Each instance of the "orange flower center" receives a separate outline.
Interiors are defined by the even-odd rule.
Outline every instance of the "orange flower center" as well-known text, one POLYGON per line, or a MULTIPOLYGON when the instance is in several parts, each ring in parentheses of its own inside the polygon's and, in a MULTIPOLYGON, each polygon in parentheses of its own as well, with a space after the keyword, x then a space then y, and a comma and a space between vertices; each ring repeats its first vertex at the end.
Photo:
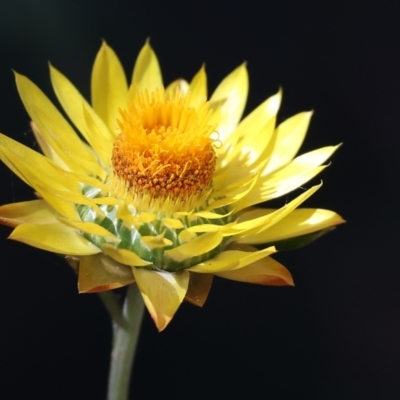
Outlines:
POLYGON ((146 208, 159 205, 161 209, 163 203, 167 202, 178 209, 195 207, 210 190, 216 162, 216 157, 211 136, 215 127, 210 125, 211 111, 207 102, 203 101, 193 107, 191 96, 178 90, 166 92, 162 88, 150 94, 146 91, 139 93, 133 103, 129 103, 126 110, 120 110, 120 118, 117 122, 120 130, 113 147, 112 162, 114 177, 118 187, 124 191, 124 195, 130 197, 134 206, 142 205, 146 208))

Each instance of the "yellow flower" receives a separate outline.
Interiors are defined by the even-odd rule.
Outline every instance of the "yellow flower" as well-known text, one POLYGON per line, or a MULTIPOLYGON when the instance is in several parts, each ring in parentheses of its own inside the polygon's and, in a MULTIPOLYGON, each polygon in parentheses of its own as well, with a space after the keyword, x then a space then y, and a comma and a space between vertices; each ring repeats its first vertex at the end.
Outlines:
POLYGON ((103 43, 94 63, 91 80, 92 106, 87 102, 65 76, 50 65, 51 82, 58 99, 76 131, 37 86, 24 76, 16 74, 17 87, 23 103, 32 121, 32 130, 44 154, 40 154, 3 135, 0 136, 0 159, 17 175, 37 192, 40 199, 0 206, 0 222, 15 228, 9 237, 38 248, 69 256, 71 262, 79 264, 78 281, 79 292, 95 292, 113 289, 136 282, 148 309, 159 330, 164 329, 184 299, 198 305, 204 304, 214 275, 245 282, 281 285, 293 285, 290 273, 281 264, 269 257, 276 250, 309 241, 344 221, 336 213, 321 209, 296 209, 322 185, 313 186, 279 209, 256 208, 256 204, 277 198, 303 185, 327 166, 323 164, 339 146, 328 146, 294 158, 304 138, 311 116, 310 112, 299 113, 275 127, 282 91, 268 99, 240 122, 248 92, 248 77, 245 65, 241 65, 225 78, 207 101, 206 73, 203 66, 190 83, 179 79, 164 89, 156 54, 146 42, 136 61, 129 87, 121 65, 112 49, 103 43))

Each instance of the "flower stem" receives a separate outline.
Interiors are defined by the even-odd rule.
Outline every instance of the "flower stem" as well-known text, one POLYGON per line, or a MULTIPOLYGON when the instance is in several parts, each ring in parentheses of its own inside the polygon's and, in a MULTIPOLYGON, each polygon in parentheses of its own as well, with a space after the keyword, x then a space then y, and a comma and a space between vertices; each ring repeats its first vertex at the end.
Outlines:
POLYGON ((131 284, 128 288, 123 307, 122 314, 107 306, 107 301, 102 298, 113 320, 113 343, 111 357, 111 362, 109 375, 107 400, 128 400, 129 386, 132 367, 140 331, 142 316, 143 316, 144 304, 140 293, 136 284, 131 284))

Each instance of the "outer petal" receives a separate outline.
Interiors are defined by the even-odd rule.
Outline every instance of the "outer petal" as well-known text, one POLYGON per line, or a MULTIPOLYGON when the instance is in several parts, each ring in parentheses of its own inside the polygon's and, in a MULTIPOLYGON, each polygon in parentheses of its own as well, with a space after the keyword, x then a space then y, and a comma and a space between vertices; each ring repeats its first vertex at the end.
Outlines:
POLYGON ((286 120, 277 127, 277 142, 273 154, 266 170, 265 174, 269 173, 283 166, 292 160, 297 153, 304 140, 310 121, 313 112, 302 112, 286 120))
POLYGON ((133 273, 131 268, 125 265, 118 263, 114 260, 100 253, 94 255, 81 257, 79 265, 78 286, 80 293, 91 293, 114 289, 133 283, 134 281, 133 273))
POLYGON ((91 91, 93 108, 96 112, 103 120, 113 133, 117 126, 116 121, 118 114, 118 107, 125 108, 126 104, 128 90, 127 83, 124 71, 120 62, 114 51, 104 42, 103 42, 95 60, 92 72, 91 83, 91 91))
POLYGON ((46 141, 44 137, 40 132, 36 125, 32 120, 30 124, 30 125, 35 138, 41 149, 43 154, 49 159, 62 168, 66 170, 70 170, 68 166, 58 155, 52 146, 46 141))
POLYGON ((269 184, 266 180, 266 188, 259 184, 255 185, 252 191, 247 193, 247 195, 235 203, 235 209, 239 211, 260 203, 279 197, 301 187, 305 183, 320 173, 327 166, 320 166, 301 174, 296 175, 285 180, 269 184))
POLYGON ((18 176, 25 182, 31 186, 56 210, 68 218, 73 219, 77 218, 78 214, 73 204, 63 198, 58 198, 48 191, 51 190, 68 189, 67 193, 73 193, 79 190, 79 183, 76 179, 73 174, 60 168, 50 160, 38 153, 5 136, 0 134, 0 159, 18 176))
POLYGON ((230 250, 224 251, 220 253, 212 259, 196 265, 188 270, 198 273, 209 273, 216 274, 221 272, 233 270, 242 268, 255 262, 276 252, 275 247, 270 247, 260 251, 248 252, 250 251, 230 250))
POLYGON ((224 143, 236 127, 242 116, 245 106, 248 94, 248 74, 245 64, 243 64, 236 69, 221 82, 210 99, 211 105, 213 107, 213 103, 218 104, 222 101, 223 103, 218 114, 214 114, 210 121, 210 124, 216 123, 218 124, 216 129, 219 134, 219 138, 223 144, 224 143), (217 116, 217 120, 212 119, 217 116))
POLYGON ((240 176, 240 180, 231 185, 225 186, 225 190, 222 185, 220 181, 216 191, 212 193, 214 199, 221 197, 217 200, 212 201, 206 210, 209 211, 235 203, 234 207, 236 210, 236 204, 242 199, 249 194, 257 183, 259 176, 259 172, 257 170, 251 173, 247 173, 243 178, 238 172, 238 179, 240 176))
MULTIPOLYGON (((50 185, 43 185, 43 183, 39 183, 33 180, 32 185, 43 199, 55 210, 61 215, 70 220, 80 220, 79 214, 76 207, 74 203, 67 199, 62 196, 59 196, 58 193, 54 193, 56 189, 52 189, 50 185)), ((63 191, 66 193, 70 193, 72 192, 67 192, 63 191)))
POLYGON ((32 200, 23 202, 7 204, 0 207, 0 223, 6 225, 13 227, 26 223, 33 224, 43 224, 56 223, 57 221, 56 212, 43 200, 32 200))
POLYGON ((177 79, 169 84, 165 89, 166 97, 168 99, 170 98, 170 94, 175 92, 174 91, 177 89, 179 89, 181 93, 185 93, 186 94, 189 90, 189 84, 186 80, 182 79, 177 79))
POLYGON ((263 231, 270 228, 272 226, 277 223, 299 206, 303 202, 306 200, 320 188, 322 183, 311 188, 294 199, 283 207, 265 215, 252 219, 241 221, 239 217, 238 223, 222 230, 224 235, 237 235, 235 239, 237 239, 263 231))
POLYGON ((341 145, 340 144, 335 146, 328 146, 324 147, 308 152, 297 157, 291 162, 283 168, 276 172, 270 175, 267 175, 265 171, 260 175, 264 176, 269 176, 267 181, 280 181, 305 172, 317 167, 325 162, 341 145))
MULTIPOLYGON (((99 118, 97 116, 90 106, 83 105, 83 115, 84 121, 86 128, 86 133, 87 139, 91 146, 98 156, 105 167, 109 166, 112 156, 112 143, 109 137, 107 136, 110 132, 102 120, 99 118)), ((116 135, 114 131, 111 135, 112 136, 116 135)))
POLYGON ((106 191, 109 189, 107 185, 92 177, 69 171, 62 168, 51 160, 43 155, 0 133, 0 159, 18 176, 25 182, 37 189, 32 182, 39 182, 50 190, 54 188, 64 190, 66 189, 72 193, 81 194, 81 187, 80 183, 85 183, 99 189, 106 191))
POLYGON ((226 157, 224 161, 227 162, 233 158, 239 153, 245 154, 249 154, 251 160, 257 159, 266 147, 272 137, 275 127, 275 119, 281 103, 282 94, 281 89, 277 94, 269 98, 260 105, 245 118, 240 123, 228 140, 227 145, 232 147, 232 149, 226 157), (273 123, 270 124, 271 119, 273 123))
MULTIPOLYGON (((78 129, 90 144, 97 154, 111 156, 111 151, 106 149, 111 148, 115 137, 115 132, 111 132, 100 117, 94 111, 89 104, 67 78, 56 69, 50 65, 50 74, 54 90, 64 110, 78 129)), ((107 160, 101 160, 104 162, 107 160)))
POLYGON ((281 264, 270 257, 266 257, 258 261, 243 268, 219 273, 215 275, 225 278, 237 281, 267 285, 285 286, 286 285, 294 285, 292 277, 289 271, 281 264))
POLYGON ((207 99, 207 76, 205 70, 205 68, 204 64, 196 75, 195 75, 190 83, 191 101, 191 106, 196 106, 201 99, 207 99))
POLYGON ((121 241, 115 235, 103 227, 97 224, 92 222, 78 221, 68 220, 70 219, 59 218, 60 221, 67 225, 80 231, 88 234, 101 236, 107 238, 107 240, 114 241, 117 243, 121 241))
POLYGON ((129 97, 132 101, 137 92, 141 90, 148 90, 149 93, 158 88, 162 87, 163 85, 161 72, 158 60, 155 53, 151 47, 148 40, 146 41, 137 58, 132 75, 132 82, 129 91, 129 97))
POLYGON ((151 265, 151 263, 142 259, 136 254, 130 250, 117 248, 115 246, 108 244, 104 244, 102 247, 103 252, 118 262, 124 264, 124 265, 135 266, 141 267, 151 265))
POLYGON ((189 302, 194 305, 202 307, 207 299, 211 286, 213 278, 213 274, 206 274, 190 273, 190 277, 188 290, 185 297, 185 301, 189 302))
MULTIPOLYGON (((246 236, 238 240, 239 243, 249 243, 254 244, 271 243, 290 238, 304 235, 323 230, 340 224, 345 222, 339 215, 332 211, 323 209, 296 209, 280 221, 268 229, 253 235, 246 236)), ((263 209, 254 209, 243 213, 240 217, 241 220, 250 219, 258 217, 260 213, 269 213, 273 210, 263 209)))
POLYGON ((78 136, 70 125, 43 92, 32 82, 24 76, 16 73, 15 75, 18 91, 25 107, 29 115, 37 126, 43 137, 49 144, 63 161, 68 165, 71 170, 89 175, 97 175, 101 176, 102 172, 94 155, 78 136))
POLYGON ((211 232, 203 234, 188 242, 182 245, 170 250, 165 250, 164 255, 177 262, 180 262, 190 258, 196 257, 201 255, 212 250, 220 244, 223 238, 221 232, 217 231, 218 232, 211 232))
POLYGON ((39 225, 31 224, 22 224, 16 227, 9 237, 11 239, 19 241, 29 245, 35 247, 52 252, 68 255, 89 255, 101 252, 99 248, 81 236, 76 230, 61 223, 52 223, 39 225))
POLYGON ((152 271, 141 268, 133 268, 133 272, 134 276, 147 308, 159 331, 162 331, 169 323, 186 295, 189 283, 189 272, 185 271, 181 273, 176 274, 158 271, 152 271))
POLYGON ((238 211, 256 204, 280 197, 300 187, 320 173, 327 165, 319 166, 324 162, 338 149, 340 145, 336 146, 328 146, 303 154, 275 173, 268 175, 261 176, 254 188, 247 196, 243 198, 235 205, 235 209, 238 211))
POLYGON ((0 134, 0 158, 12 171, 28 184, 32 185, 31 181, 36 179, 45 182, 51 186, 59 189, 61 188, 70 190, 75 192, 79 192, 79 183, 77 179, 71 179, 71 174, 62 169, 47 158, 41 154, 11 139, 4 135, 0 134))

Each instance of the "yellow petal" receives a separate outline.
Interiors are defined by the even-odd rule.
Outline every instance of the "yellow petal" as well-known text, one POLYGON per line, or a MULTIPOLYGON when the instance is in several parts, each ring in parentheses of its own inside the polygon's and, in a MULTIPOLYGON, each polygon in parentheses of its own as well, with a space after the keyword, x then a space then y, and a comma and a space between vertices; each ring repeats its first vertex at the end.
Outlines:
POLYGON ((193 78, 189 86, 191 94, 191 106, 195 106, 203 99, 207 99, 207 76, 205 71, 205 67, 203 64, 199 71, 193 78))
POLYGON ((233 210, 231 210, 231 211, 225 214, 219 214, 214 212, 206 211, 197 211, 193 214, 196 216, 207 219, 219 219, 224 218, 232 214, 233 212, 233 210))
POLYGON ((261 201, 266 201, 280 197, 286 194, 291 192, 296 189, 300 188, 306 183, 313 178, 323 171, 328 165, 322 165, 306 171, 302 171, 295 175, 286 178, 280 179, 277 176, 277 179, 271 179, 271 181, 266 183, 262 188, 262 196, 263 200, 261 201))
POLYGON ((13 227, 26 223, 35 224, 47 224, 57 222, 56 213, 44 200, 32 200, 23 202, 7 204, 7 205, 0 206, 0 223, 6 225, 13 227))
POLYGON ((71 179, 71 174, 59 167, 44 156, 13 140, 4 135, 0 134, 0 157, 12 170, 26 182, 31 185, 31 181, 36 180, 44 182, 50 186, 67 189, 73 191, 79 191, 79 182, 75 179, 71 179))
POLYGON ((112 134, 102 120, 99 118, 97 116, 90 106, 83 105, 83 116, 85 127, 87 139, 91 146, 98 156, 105 167, 109 167, 112 156, 112 148, 113 140, 109 138, 112 137, 116 134, 114 133, 112 134), (110 133, 110 137, 105 136, 110 133))
POLYGON ((37 142, 42 151, 43 154, 57 165, 66 170, 70 170, 66 163, 61 159, 49 143, 48 143, 40 132, 36 125, 33 121, 31 121, 30 126, 37 142))
POLYGON ((86 177, 82 179, 81 175, 64 170, 42 155, 5 136, 0 134, 0 158, 19 176, 32 187, 56 210, 69 219, 76 219, 77 212, 73 203, 78 204, 87 204, 98 210, 100 216, 102 213, 93 201, 81 194, 81 187, 80 182, 90 184, 96 187, 108 189, 109 188, 97 180, 86 177))
POLYGON ((133 274, 146 306, 159 331, 162 331, 168 325, 184 298, 187 292, 189 281, 189 273, 185 271, 176 274, 172 273, 157 271, 152 271, 141 268, 133 268, 133 274))
POLYGON ((80 258, 78 279, 78 288, 80 293, 94 293, 118 288, 133 283, 134 281, 133 273, 131 268, 125 265, 118 263, 112 259, 102 254, 97 254, 89 256, 83 256, 80 258))
POLYGON ((319 166, 324 162, 341 146, 330 146, 318 149, 302 155, 298 157, 289 164, 284 167, 277 172, 271 175, 261 176, 254 188, 254 190, 250 193, 237 204, 235 206, 236 210, 240 210, 255 204, 271 200, 282 196, 300 187, 319 174, 327 166, 319 166))
POLYGON ((220 109, 219 115, 213 114, 209 124, 217 123, 218 124, 216 129, 219 135, 219 140, 224 143, 236 127, 243 113, 248 93, 248 74, 245 64, 243 64, 237 68, 221 82, 213 94, 210 99, 211 105, 213 108, 213 103, 218 103, 222 101, 223 103, 220 109))
POLYGON ((185 227, 180 219, 167 218, 163 218, 162 221, 163 224, 168 227, 172 229, 182 229, 185 227))
POLYGON ((328 146, 303 154, 278 171, 269 175, 265 175, 265 170, 255 185, 253 190, 235 204, 236 211, 238 211, 262 202, 268 201, 282 196, 302 186, 321 172, 327 166, 319 166, 323 163, 341 146, 339 145, 335 146, 328 146))
POLYGON ((163 86, 161 71, 157 57, 150 45, 149 41, 147 41, 137 57, 132 76, 132 82, 129 91, 129 98, 133 100, 137 92, 142 90, 146 90, 150 93, 156 89, 163 86))
MULTIPOLYGON (((274 182, 289 178, 295 175, 299 175, 303 173, 319 166, 325 162, 341 145, 340 144, 335 146, 328 146, 317 149, 301 155, 297 157, 291 162, 283 168, 278 171, 274 173, 269 175, 267 182, 270 181, 274 182)), ((263 170, 262 176, 267 176, 263 170)))
POLYGON ((101 252, 99 248, 87 240, 74 229, 65 225, 58 221, 57 223, 43 224, 38 225, 34 224, 22 224, 16 227, 9 237, 11 239, 19 241, 34 247, 56 253, 68 255, 89 255, 101 252))
POLYGON ((126 249, 116 248, 115 246, 108 244, 104 244, 102 247, 103 252, 118 262, 125 265, 143 267, 141 266, 146 266, 151 265, 151 263, 140 258, 138 255, 131 251, 126 249))
POLYGON ((120 203, 121 202, 117 199, 113 197, 96 197, 92 199, 94 203, 104 205, 119 205, 120 203))
POLYGON ((276 252, 275 247, 270 247, 263 250, 251 252, 236 250, 229 250, 221 252, 214 258, 198 264, 196 266, 189 268, 189 270, 198 273, 209 273, 216 274, 221 272, 243 268, 255 262, 276 252))
POLYGON ((125 108, 127 99, 128 88, 125 74, 122 65, 114 52, 104 41, 96 57, 93 67, 91 81, 91 92, 93 108, 106 124, 113 134, 117 128, 116 120, 119 114, 118 108, 125 108))
POLYGON ((151 213, 141 212, 139 216, 139 221, 142 223, 149 223, 153 222, 156 218, 156 215, 151 213))
MULTIPOLYGON (((231 190, 225 190, 225 194, 221 187, 218 188, 220 192, 213 192, 213 198, 216 193, 226 196, 214 201, 209 204, 207 211, 208 211, 229 205, 237 202, 248 195, 253 189, 257 182, 259 178, 259 172, 255 171, 254 173, 248 175, 243 181, 238 183, 233 186, 231 190), (242 182, 247 181, 246 183, 242 182)), ((235 206, 236 209, 236 203, 235 206)))
POLYGON ((82 232, 90 234, 104 237, 108 239, 113 239, 117 242, 121 241, 116 236, 109 231, 103 227, 95 223, 90 222, 78 221, 74 221, 62 218, 58 219, 65 224, 81 231, 82 232))
POLYGON ((267 174, 285 165, 292 160, 297 153, 304 140, 310 121, 313 112, 302 112, 286 120, 277 127, 277 142, 272 156, 265 173, 267 174))
POLYGON ((303 184, 307 182, 324 170, 328 166, 320 166, 290 177, 284 180, 278 181, 269 181, 266 179, 261 178, 257 185, 255 185, 254 189, 243 198, 235 204, 235 210, 239 211, 251 206, 273 199, 277 198, 291 192, 292 191, 301 188, 303 184))
POLYGON ((87 174, 96 174, 100 175, 98 163, 92 153, 77 135, 70 125, 42 91, 32 82, 25 76, 15 73, 17 87, 22 101, 29 115, 37 126, 44 138, 59 156, 72 170, 87 174))
POLYGON ((187 259, 199 256, 212 250, 220 244, 223 238, 221 232, 217 231, 203 234, 188 242, 182 245, 170 250, 165 251, 164 255, 173 260, 177 262, 183 261, 187 259))
MULTIPOLYGON (((39 189, 36 189, 42 194, 43 190, 52 195, 56 196, 61 199, 65 200, 78 205, 79 204, 89 205, 92 207, 96 207, 96 203, 90 198, 81 193, 77 193, 65 190, 60 190, 53 187, 45 182, 39 183, 38 179, 35 186, 39 189)), ((33 177, 31 181, 36 181, 33 177)))
POLYGON ((278 222, 295 209, 303 202, 307 199, 319 189, 323 185, 321 184, 313 187, 308 190, 297 197, 289 203, 283 207, 273 212, 257 218, 249 220, 241 221, 239 220, 236 224, 229 227, 227 229, 223 228, 222 229, 224 235, 234 235, 236 231, 237 233, 236 239, 252 234, 256 232, 262 231, 269 228, 278 222))
POLYGON ((124 201, 122 204, 120 204, 117 210, 116 216, 123 221, 126 226, 132 225, 139 229, 141 222, 140 220, 139 222, 139 217, 135 215, 132 215, 132 214, 127 205, 124 201))
POLYGON ((189 231, 188 229, 181 231, 178 236, 179 240, 179 244, 180 242, 181 244, 189 242, 197 237, 197 234, 189 231))
MULTIPOLYGON (((51 186, 61 187, 62 183, 53 178, 56 176, 63 176, 57 170, 49 168, 45 173, 44 170, 47 166, 51 168, 50 160, 38 153, 35 154, 42 157, 28 157, 24 160, 17 155, 11 150, 2 146, 1 139, 0 137, 0 157, 3 162, 25 182, 36 190, 35 182, 40 182, 45 186, 53 187, 51 186), (37 165, 37 169, 33 167, 37 165)), ((36 153, 27 148, 31 153, 27 151, 25 152, 28 156, 36 153)))
POLYGON ((32 185, 43 199, 47 203, 55 210, 61 215, 68 219, 73 220, 79 220, 79 215, 76 207, 74 203, 66 199, 61 196, 61 197, 54 193, 54 189, 52 189, 47 186, 46 188, 40 183, 33 181, 32 185), (53 191, 53 193, 49 192, 48 188, 53 191))
POLYGON ((78 215, 76 208, 71 202, 65 200, 63 197, 59 198, 48 192, 48 189, 58 190, 54 188, 65 186, 71 190, 79 190, 79 184, 69 172, 61 169, 44 156, 0 134, 0 157, 5 164, 22 179, 31 186, 56 210, 67 218, 76 219, 78 215))
MULTIPOLYGON (((187 229, 188 232, 198 233, 211 232, 216 232, 221 230, 221 225, 213 224, 198 224, 200 225, 195 225, 188 228, 187 229)), ((225 225, 224 225, 225 227, 227 226, 225 225)))
POLYGON ((141 236, 140 240, 142 245, 146 247, 147 249, 152 250, 159 248, 161 248, 173 245, 172 241, 165 238, 161 235, 157 236, 141 236))
POLYGON ((213 274, 199 274, 190 272, 189 286, 185 297, 185 301, 197 306, 202 307, 207 299, 211 286, 213 278, 213 274))
POLYGON ((225 197, 230 197, 235 194, 243 193, 246 186, 251 185, 252 187, 258 183, 259 172, 256 170, 251 170, 245 167, 238 170, 237 169, 230 172, 230 178, 227 173, 221 176, 217 176, 213 181, 214 187, 212 194, 214 198, 225 197), (236 174, 236 179, 233 178, 236 174))
POLYGON ((176 89, 180 89, 178 90, 183 93, 187 93, 189 90, 189 85, 187 81, 183 79, 177 79, 169 84, 165 89, 166 98, 169 99, 172 93, 175 93, 176 89))
POLYGON ((218 184, 220 185, 221 180, 225 181, 225 185, 235 184, 235 176, 254 173, 256 170, 262 171, 267 164, 271 156, 275 140, 274 132, 275 122, 275 118, 273 118, 260 130, 246 136, 246 137, 227 154, 222 156, 223 158, 222 163, 225 167, 223 176, 218 176, 219 180, 218 184))
POLYGON ((219 155, 217 161, 217 170, 213 181, 215 190, 220 190, 227 186, 234 185, 244 177, 255 174, 260 175, 269 161, 274 149, 276 141, 276 133, 275 126, 276 118, 273 116, 259 132, 255 132, 255 136, 249 135, 250 139, 245 138, 236 146, 219 155), (258 140, 261 146, 255 146, 258 140), (218 160, 220 160, 220 165, 218 165, 218 160), (251 144, 247 143, 250 140, 251 144))
POLYGON ((228 279, 242 282, 269 285, 282 286, 287 285, 294 286, 293 279, 289 271, 281 264, 270 257, 266 257, 243 268, 219 273, 215 275, 228 279))
POLYGON ((78 182, 82 184, 86 184, 91 186, 94 188, 102 190, 107 193, 109 192, 110 188, 107 184, 103 183, 104 182, 98 179, 100 178, 96 178, 84 175, 75 172, 73 173, 69 173, 69 178, 67 179, 71 179, 71 177, 75 177, 74 179, 78 182))
POLYGON ((115 136, 107 127, 101 119, 94 111, 89 104, 67 78, 56 69, 50 65, 50 74, 53 87, 58 99, 66 113, 94 150, 99 154, 104 153, 105 149, 112 147, 115 136))
MULTIPOLYGON (((250 243, 254 244, 269 243, 315 232, 335 226, 345 222, 339 215, 332 211, 323 209, 308 209, 306 208, 294 210, 280 221, 266 230, 254 235, 250 235, 238 240, 239 243, 250 243)), ((240 218, 247 219, 251 219, 251 215, 258 211, 266 213, 267 212, 271 212, 273 210, 259 209, 255 209, 243 214, 240 218)))
POLYGON ((253 111, 242 121, 240 123, 234 132, 229 138, 226 143, 227 146, 231 146, 233 150, 226 158, 225 162, 229 162, 237 153, 250 154, 251 159, 257 159, 268 144, 274 131, 276 116, 281 103, 282 93, 280 90, 276 95, 272 96, 265 101, 253 111))

